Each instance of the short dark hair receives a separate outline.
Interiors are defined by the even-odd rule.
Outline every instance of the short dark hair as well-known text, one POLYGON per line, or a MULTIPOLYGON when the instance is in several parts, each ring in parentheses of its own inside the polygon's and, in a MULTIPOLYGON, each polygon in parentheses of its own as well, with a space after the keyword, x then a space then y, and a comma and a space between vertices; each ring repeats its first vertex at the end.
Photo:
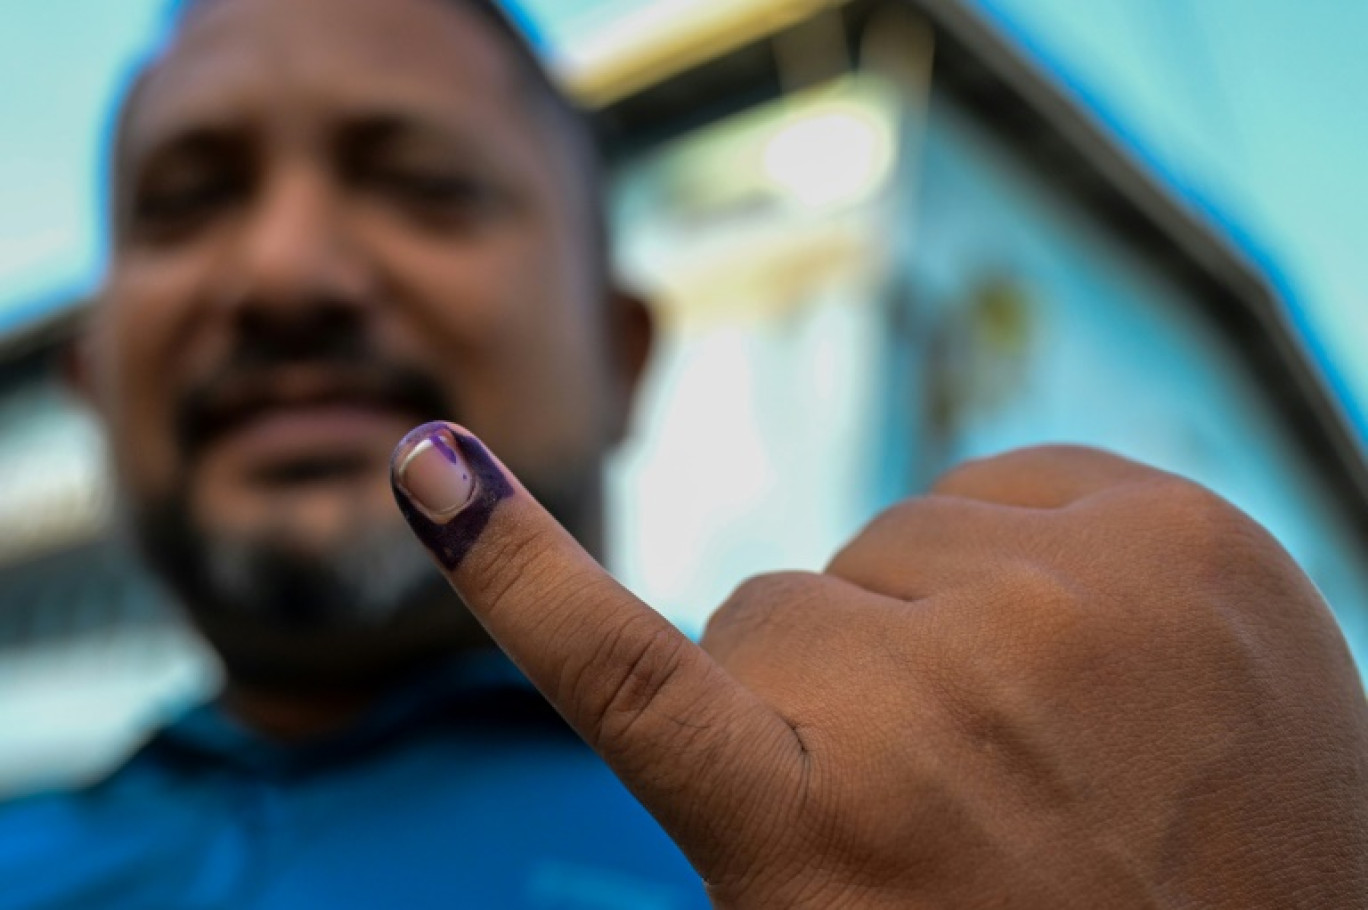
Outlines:
MULTIPOLYGON (((478 15, 502 39, 516 66, 530 100, 541 107, 544 115, 565 138, 568 152, 574 159, 574 170, 583 182, 583 194, 593 247, 590 252, 600 273, 598 277, 606 286, 609 279, 609 230, 605 208, 606 179, 600 142, 593 117, 567 94, 551 74, 526 32, 516 24, 498 0, 434 0, 447 5, 466 9, 478 15)), ((121 157, 127 117, 148 74, 144 68, 126 93, 115 124, 114 157, 121 157)), ((171 14, 173 30, 179 27, 189 15, 213 0, 173 0, 171 14)))

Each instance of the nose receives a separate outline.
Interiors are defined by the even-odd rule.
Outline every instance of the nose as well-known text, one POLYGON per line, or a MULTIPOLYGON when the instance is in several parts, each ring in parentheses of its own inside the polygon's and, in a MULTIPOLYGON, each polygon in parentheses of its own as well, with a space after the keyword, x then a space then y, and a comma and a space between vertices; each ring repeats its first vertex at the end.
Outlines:
POLYGON ((241 227, 224 279, 224 303, 232 321, 245 333, 362 319, 375 297, 374 280, 362 252, 350 239, 340 199, 324 175, 302 166, 280 171, 267 182, 241 227))

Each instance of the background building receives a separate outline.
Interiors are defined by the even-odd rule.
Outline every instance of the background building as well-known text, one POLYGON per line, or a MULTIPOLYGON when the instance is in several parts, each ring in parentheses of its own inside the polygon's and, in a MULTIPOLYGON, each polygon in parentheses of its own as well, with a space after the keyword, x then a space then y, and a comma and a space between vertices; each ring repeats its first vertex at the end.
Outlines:
MULTIPOLYGON (((654 296, 664 332, 634 437, 614 467, 613 565, 631 587, 692 631, 744 576, 775 568, 817 568, 873 514, 961 459, 1043 440, 1099 444, 1194 477, 1226 495, 1269 527, 1311 573, 1339 615, 1362 664, 1368 663, 1368 475, 1356 434, 1261 271, 1133 157, 1015 44, 964 5, 936 0, 855 0, 849 3, 735 1, 626 35, 593 58, 569 61, 565 78, 598 110, 610 139, 620 271, 654 296)), ((60 350, 80 314, 76 305, 0 339, 0 627, 0 790, 94 773, 128 749, 157 716, 213 689, 216 670, 120 547, 99 432, 59 387, 60 350)))

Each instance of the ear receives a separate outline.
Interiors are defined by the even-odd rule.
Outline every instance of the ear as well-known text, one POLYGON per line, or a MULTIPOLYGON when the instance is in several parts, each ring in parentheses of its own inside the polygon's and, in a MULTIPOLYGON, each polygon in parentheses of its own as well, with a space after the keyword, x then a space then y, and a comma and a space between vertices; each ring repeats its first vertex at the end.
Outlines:
POLYGON ((638 292, 616 285, 611 292, 608 308, 612 323, 611 336, 615 341, 614 361, 615 369, 615 411, 611 428, 611 442, 617 446, 625 437, 641 380, 647 368, 654 345, 655 325, 652 311, 645 298, 638 292))

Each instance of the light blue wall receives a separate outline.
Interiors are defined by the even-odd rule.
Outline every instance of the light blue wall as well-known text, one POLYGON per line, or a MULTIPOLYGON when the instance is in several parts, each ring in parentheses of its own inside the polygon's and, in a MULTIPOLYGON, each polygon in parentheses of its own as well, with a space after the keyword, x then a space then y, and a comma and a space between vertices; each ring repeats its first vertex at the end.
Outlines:
POLYGON ((1362 667, 1368 660, 1368 572, 1350 529, 1271 408, 1270 378, 1254 376, 1218 326, 1202 314, 1192 296, 1112 238, 951 105, 937 101, 932 110, 921 178, 915 251, 908 267, 917 322, 932 336, 915 341, 931 364, 931 393, 950 415, 905 444, 931 450, 942 463, 1041 441, 1070 441, 1103 446, 1197 479, 1230 499, 1270 529, 1316 580, 1341 619, 1362 667))
POLYGON ((1368 360, 1360 355, 1368 335, 1368 260, 1361 251, 1368 200, 1368 171, 1361 165, 1368 129, 1360 101, 1368 90, 1368 55, 1362 50, 1368 30, 1368 3, 1353 0, 969 0, 999 23, 1071 93, 1091 108, 1178 192, 1211 211, 1283 280, 1295 314, 1363 412, 1368 396, 1368 360))

